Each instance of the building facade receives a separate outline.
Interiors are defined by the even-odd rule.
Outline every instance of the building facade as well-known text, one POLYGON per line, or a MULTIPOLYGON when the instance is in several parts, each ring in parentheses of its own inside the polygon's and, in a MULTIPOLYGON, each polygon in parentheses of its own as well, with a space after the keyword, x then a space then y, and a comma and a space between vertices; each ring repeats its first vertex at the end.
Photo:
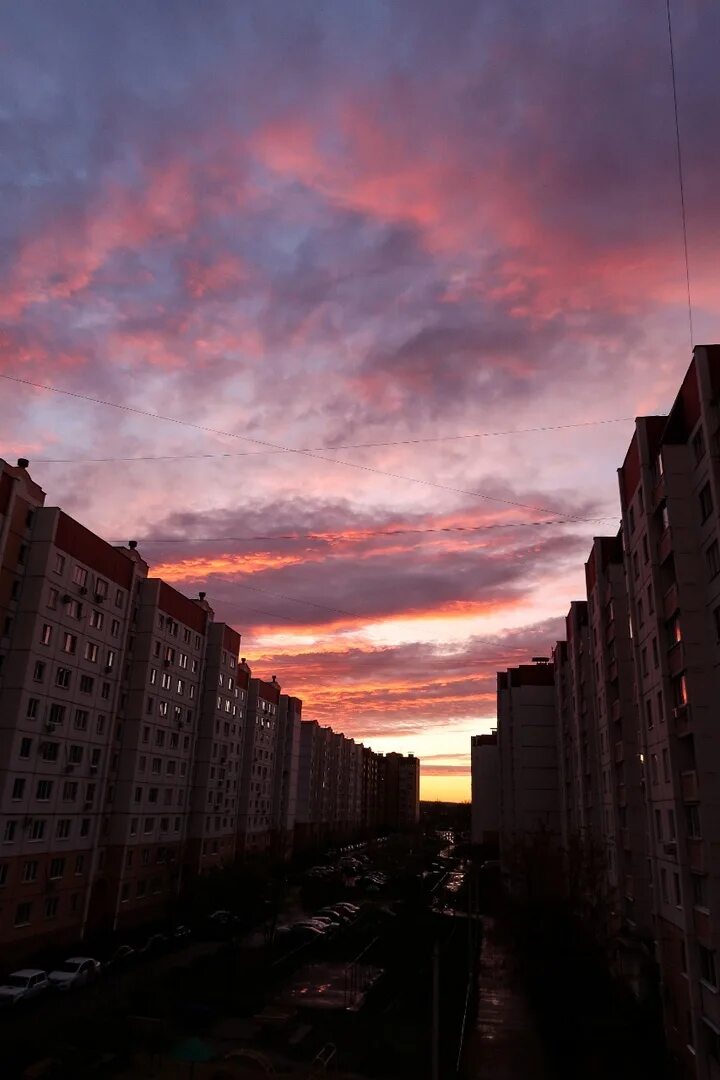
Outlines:
POLYGON ((499 824, 500 780, 497 730, 487 734, 472 736, 471 741, 471 839, 473 844, 497 849, 499 834, 499 824))

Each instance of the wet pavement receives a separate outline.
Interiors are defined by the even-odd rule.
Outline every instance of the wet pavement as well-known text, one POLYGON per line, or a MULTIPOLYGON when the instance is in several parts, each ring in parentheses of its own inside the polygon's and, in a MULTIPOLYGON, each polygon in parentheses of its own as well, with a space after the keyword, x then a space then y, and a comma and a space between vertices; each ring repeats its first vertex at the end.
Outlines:
POLYGON ((543 1051, 524 991, 516 974, 512 952, 499 931, 494 919, 484 916, 482 945, 478 974, 478 992, 475 1022, 468 1037, 465 1059, 464 1077, 469 1080, 548 1080, 543 1051))

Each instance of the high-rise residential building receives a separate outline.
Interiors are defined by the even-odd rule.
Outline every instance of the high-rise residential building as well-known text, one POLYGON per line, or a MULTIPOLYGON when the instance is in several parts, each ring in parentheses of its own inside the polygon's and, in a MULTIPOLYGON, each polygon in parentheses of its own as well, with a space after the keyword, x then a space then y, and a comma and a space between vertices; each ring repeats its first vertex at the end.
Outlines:
POLYGON ((471 839, 473 844, 496 848, 498 843, 499 831, 500 774, 497 731, 471 737, 471 839))
POLYGON ((500 771, 500 853, 504 871, 512 883, 515 858, 520 846, 534 839, 555 844, 559 837, 560 826, 554 669, 551 663, 539 662, 511 668, 497 675, 497 728, 500 771))
MULTIPOLYGON (((25 958, 46 942, 74 944, 89 934, 175 917, 184 885, 192 876, 227 865, 248 854, 288 857, 294 841, 315 843, 376 828, 381 818, 377 755, 339 733, 301 720, 302 702, 280 692, 279 682, 253 679, 236 630, 217 621, 203 591, 193 599, 152 576, 134 541, 114 548, 56 507, 45 507, 45 496, 21 459, 15 467, 0 459, 0 950, 7 965, 25 958)), ((417 784, 417 761, 412 770, 400 769, 394 796, 400 828, 417 784)))
POLYGON ((279 699, 277 740, 273 786, 272 807, 273 827, 275 834, 274 848, 282 858, 286 858, 292 853, 297 807, 298 778, 300 755, 300 738, 302 711, 302 702, 299 698, 281 694, 279 699))
MULTIPOLYGON (((0 942, 9 958, 29 940, 74 940, 83 932, 88 918, 92 886, 107 839, 108 780, 114 749, 113 721, 119 704, 125 646, 129 628, 133 594, 147 569, 98 538, 58 509, 39 506, 26 514, 24 538, 16 549, 10 615, 6 617, 0 695, 0 815, 2 904, 0 908, 0 942)), ((23 491, 33 491, 24 476, 14 476, 18 486, 13 492, 16 510, 23 491)), ((3 562, 9 571, 7 546, 3 562)))
POLYGON ((278 731, 278 716, 281 687, 274 675, 270 681, 250 677, 247 695, 247 709, 243 735, 242 764, 238 821, 238 843, 240 852, 256 854, 269 851, 272 845, 274 829, 273 820, 273 788, 276 772, 276 754, 278 731))
POLYGON ((204 673, 204 687, 201 696, 194 765, 191 780, 190 815, 185 863, 191 873, 201 873, 233 862, 236 855, 237 823, 237 808, 240 785, 243 731, 247 693, 250 674, 246 664, 239 659, 241 635, 226 624, 211 622, 208 629, 204 673))
POLYGON ((627 584, 632 617, 639 728, 647 805, 657 956, 661 972, 666 1028, 670 1044, 687 1075, 704 1079, 717 1075, 720 1054, 720 973, 717 960, 720 943, 720 802, 720 740, 715 717, 720 691, 720 424, 720 346, 698 346, 668 417, 641 417, 619 474, 627 584))
POLYGON ((412 754, 387 753, 379 756, 378 781, 381 823, 385 828, 405 830, 415 827, 419 821, 419 760, 412 754))
POLYGON ((617 945, 616 964, 619 972, 641 998, 647 987, 652 936, 652 898, 647 845, 647 808, 637 710, 632 635, 621 536, 596 538, 585 568, 589 619, 590 656, 595 689, 596 748, 599 776, 599 818, 595 821, 594 847, 603 851, 605 883, 611 919, 607 933, 617 945))

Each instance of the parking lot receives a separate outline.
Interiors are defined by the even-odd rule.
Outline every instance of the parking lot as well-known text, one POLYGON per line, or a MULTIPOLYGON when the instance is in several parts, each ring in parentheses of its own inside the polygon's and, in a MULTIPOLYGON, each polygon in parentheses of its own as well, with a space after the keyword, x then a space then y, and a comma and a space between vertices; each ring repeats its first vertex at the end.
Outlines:
POLYGON ((433 944, 440 938, 448 957, 462 937, 440 911, 452 911, 453 895, 445 886, 458 871, 449 856, 438 860, 440 844, 429 850, 401 838, 352 852, 334 852, 297 876, 289 890, 287 905, 245 933, 231 910, 212 912, 182 936, 159 938, 87 984, 66 992, 50 991, 24 1006, 6 1008, 0 1018, 3 1076, 20 1076, 31 1062, 46 1058, 46 1076, 138 1075, 159 1057, 172 1060, 180 1043, 190 1035, 200 1038, 213 1054, 250 1046, 266 1056, 278 1073, 332 1049, 338 1065, 368 1076, 395 1076, 409 1067, 418 1078, 426 1075, 429 1047, 433 944))

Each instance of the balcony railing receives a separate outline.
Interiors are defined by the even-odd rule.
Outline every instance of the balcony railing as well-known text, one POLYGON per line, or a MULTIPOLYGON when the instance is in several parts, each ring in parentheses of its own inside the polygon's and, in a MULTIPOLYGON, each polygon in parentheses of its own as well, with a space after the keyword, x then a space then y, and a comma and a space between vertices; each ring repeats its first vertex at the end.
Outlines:
POLYGON ((662 600, 663 612, 664 617, 668 619, 677 612, 679 605, 679 595, 677 583, 674 582, 667 590, 664 595, 662 600))
POLYGON ((692 715, 690 705, 686 704, 677 705, 673 710, 673 721, 675 734, 679 737, 683 737, 691 733, 692 727, 691 723, 692 715))
POLYGON ((670 648, 668 652, 668 667, 671 678, 682 673, 686 667, 686 660, 684 646, 681 641, 676 641, 670 648))
POLYGON ((704 843, 702 839, 698 838, 688 838, 687 843, 688 861, 689 869, 695 873, 705 873, 705 864, 704 843))
POLYGON ((661 535, 658 542, 658 558, 661 563, 665 561, 672 552, 673 548, 673 541, 671 528, 667 527, 661 535))
POLYGON ((696 770, 686 770, 680 774, 682 800, 686 803, 691 803, 699 801, 699 791, 697 774, 696 770))

